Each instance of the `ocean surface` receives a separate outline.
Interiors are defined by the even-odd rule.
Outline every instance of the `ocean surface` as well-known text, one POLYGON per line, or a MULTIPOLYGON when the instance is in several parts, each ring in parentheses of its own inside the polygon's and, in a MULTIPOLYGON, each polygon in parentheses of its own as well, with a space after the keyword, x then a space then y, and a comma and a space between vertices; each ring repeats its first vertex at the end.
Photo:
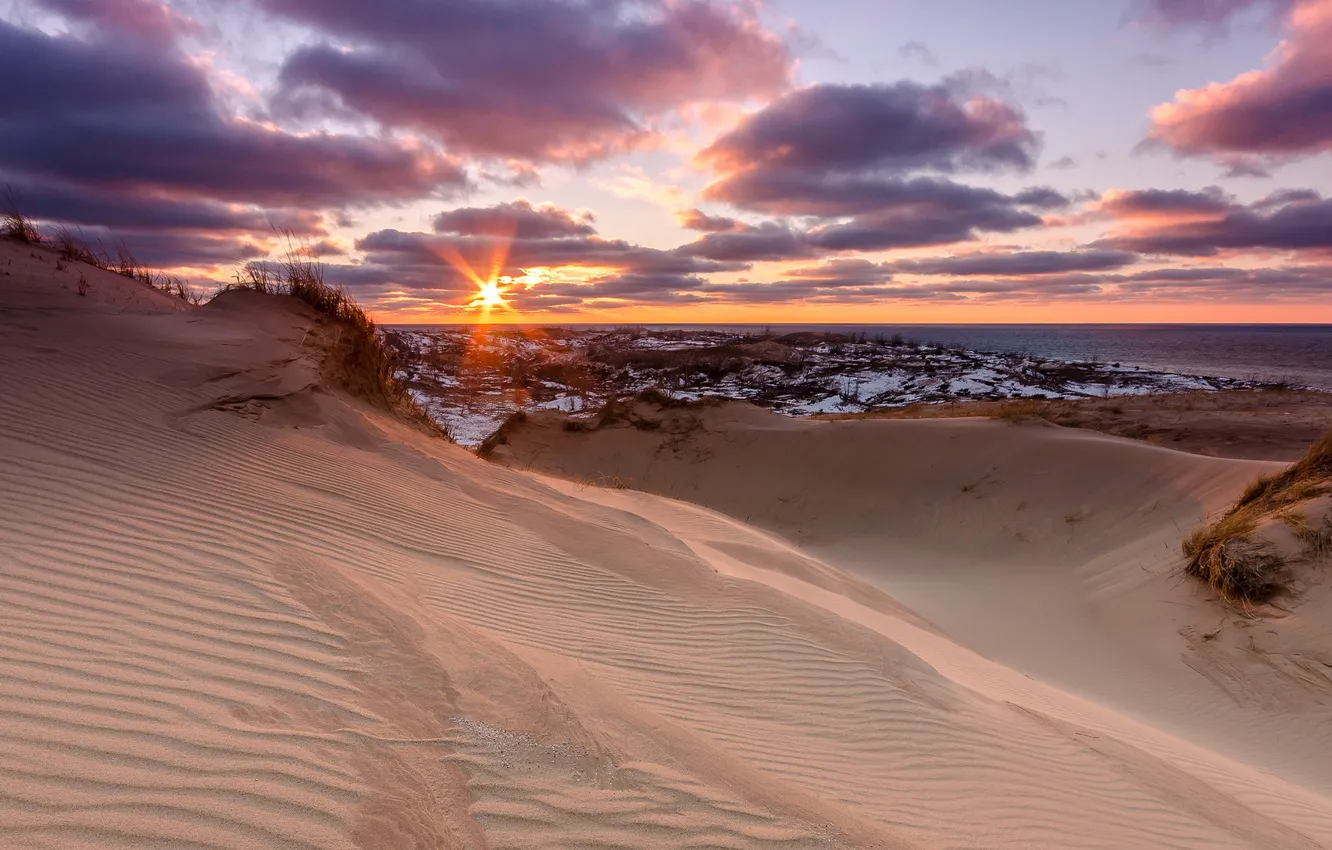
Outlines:
MULTIPOLYGON (((887 335, 900 334, 907 339, 983 351, 1020 353, 1064 360, 1095 361, 1141 366, 1155 370, 1231 378, 1286 381, 1295 384, 1332 389, 1332 325, 1054 325, 1050 324, 956 325, 926 325, 775 324, 769 325, 643 325, 652 329, 710 330, 783 333, 808 331, 887 335)), ((552 323, 542 326, 593 327, 552 323)))

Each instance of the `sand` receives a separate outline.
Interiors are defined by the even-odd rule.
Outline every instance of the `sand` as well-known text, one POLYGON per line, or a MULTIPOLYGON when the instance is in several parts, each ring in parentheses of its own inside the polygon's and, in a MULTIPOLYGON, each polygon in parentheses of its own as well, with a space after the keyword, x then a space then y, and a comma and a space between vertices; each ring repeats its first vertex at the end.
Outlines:
POLYGON ((1012 420, 1039 418, 1061 426, 1087 429, 1127 437, 1186 452, 1220 457, 1293 462, 1332 426, 1332 392, 1308 390, 1231 390, 1214 392, 1185 392, 1068 400, 968 401, 942 404, 920 404, 859 414, 835 414, 818 417, 824 419, 985 417, 1012 420))
POLYGON ((50 265, 0 242, 0 251, 23 253, 0 282, 0 823, 0 847, 387 848, 1318 847, 1332 845, 1332 766, 1322 596, 1281 615, 1245 620, 1172 573, 1178 530, 1225 503, 1266 463, 1203 458, 1089 433, 979 421, 807 423, 727 410, 691 437, 629 428, 583 435, 538 425, 515 434, 505 468, 423 434, 323 384, 309 331, 318 318, 293 300, 239 292, 190 310, 127 279, 100 275, 86 297, 62 285, 50 265), (592 475, 652 493, 579 483, 592 475))

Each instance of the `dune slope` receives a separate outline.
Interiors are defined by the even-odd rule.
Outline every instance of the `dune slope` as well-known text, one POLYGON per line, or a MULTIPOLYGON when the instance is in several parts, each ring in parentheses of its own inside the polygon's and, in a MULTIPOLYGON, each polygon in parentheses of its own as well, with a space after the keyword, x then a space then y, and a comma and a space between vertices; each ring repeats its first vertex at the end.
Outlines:
MULTIPOLYGON (((364 407, 322 384, 309 331, 318 318, 293 300, 237 292, 187 312, 106 280, 106 302, 4 278, 0 280, 0 815, 0 845, 7 847, 631 848, 1004 847, 1320 847, 1332 842, 1332 803, 1316 769, 1279 771, 1177 734, 1062 683, 1042 680, 954 638, 890 594, 847 551, 824 556, 721 514, 649 495, 591 488, 498 467, 364 407)), ((912 546, 937 548, 941 565, 966 560, 943 519, 912 546)), ((1230 479, 1171 472, 1180 493, 1226 488, 1230 479)), ((1023 551, 977 529, 999 566, 1021 562, 1023 551)), ((1033 569, 1054 569, 1057 546, 1047 540, 1033 569)), ((1078 556, 1090 564, 1106 546, 1087 543, 1078 556)), ((1327 752, 1325 740, 1309 739, 1309 761, 1327 752)))

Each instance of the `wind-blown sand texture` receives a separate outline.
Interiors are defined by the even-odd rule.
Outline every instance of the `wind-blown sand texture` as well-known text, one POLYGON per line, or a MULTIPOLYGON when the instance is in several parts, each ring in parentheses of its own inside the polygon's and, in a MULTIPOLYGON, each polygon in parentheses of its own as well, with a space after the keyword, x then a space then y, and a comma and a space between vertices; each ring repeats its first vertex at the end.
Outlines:
POLYGON ((1089 433, 976 421, 812 423, 727 413, 705 433, 663 449, 668 431, 565 432, 557 426, 515 433, 508 458, 576 476, 618 457, 617 472, 711 507, 504 469, 390 419, 322 385, 313 312, 291 299, 237 291, 195 310, 109 274, 81 298, 21 248, 24 268, 0 279, 0 847, 381 848, 1321 847, 1332 844, 1332 754, 1322 596, 1281 615, 1246 621, 1172 575, 1179 531, 1231 498, 1265 464, 1196 457, 1089 433))

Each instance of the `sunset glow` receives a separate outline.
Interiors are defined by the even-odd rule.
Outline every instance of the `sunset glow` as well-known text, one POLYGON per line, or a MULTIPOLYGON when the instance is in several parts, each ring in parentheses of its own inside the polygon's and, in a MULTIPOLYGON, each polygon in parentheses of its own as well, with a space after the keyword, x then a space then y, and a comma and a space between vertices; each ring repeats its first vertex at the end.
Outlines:
POLYGON ((722 0, 583 3, 387 0, 376 17, 354 0, 258 0, 243 12, 223 4, 42 1, 43 14, 0 16, 0 70, 75 81, 95 67, 108 84, 95 107, 74 84, 55 86, 38 110, 14 100, 0 144, 0 184, 12 187, 42 227, 80 229, 106 246, 124 243, 142 263, 202 283, 230 280, 244 262, 280 260, 273 228, 292 233, 324 259, 327 280, 345 287, 379 320, 394 322, 835 322, 1332 321, 1332 198, 1326 197, 1332 121, 1319 105, 1332 98, 1332 0, 1108 0, 1100 4, 1031 0, 1020 17, 1000 3, 970 3, 959 26, 958 3, 788 0, 778 27, 755 4, 722 0), (477 53, 480 44, 511 44, 502 62, 477 53), (160 133, 160 115, 170 115, 181 143, 160 133), (120 51, 119 41, 160 49, 120 51), (895 33, 893 45, 867 34, 895 33))

